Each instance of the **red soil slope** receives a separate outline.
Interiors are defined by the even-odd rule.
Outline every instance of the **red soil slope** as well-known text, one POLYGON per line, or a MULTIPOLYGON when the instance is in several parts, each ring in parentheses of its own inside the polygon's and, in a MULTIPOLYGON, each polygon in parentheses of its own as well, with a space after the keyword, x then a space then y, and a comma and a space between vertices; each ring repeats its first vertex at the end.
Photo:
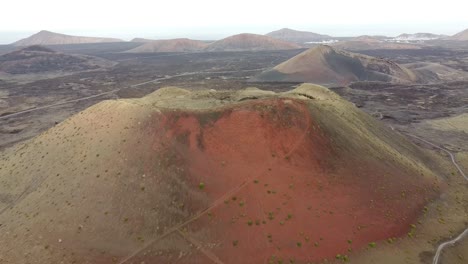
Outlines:
MULTIPOLYGON (((157 108, 137 102, 102 103, 69 120, 19 149, 2 163, 1 180, 7 172, 21 179, 25 170, 39 168, 35 178, 40 178, 42 168, 47 167, 43 181, 18 195, 0 215, 0 234, 5 242, 0 251, 0 256, 7 264, 24 259, 23 252, 43 263, 55 263, 60 260, 83 263, 263 263, 270 260, 299 263, 321 260, 365 248, 368 243, 406 234, 428 200, 439 193, 436 179, 410 164, 419 159, 410 155, 419 153, 416 147, 388 131, 357 110, 350 111, 362 122, 369 122, 369 131, 390 133, 386 135, 370 135, 369 141, 357 140, 363 136, 346 128, 350 125, 341 123, 337 108, 324 107, 319 100, 302 97, 298 93, 293 95, 244 101, 219 108, 201 110, 157 108), (402 143, 392 147, 411 158, 408 164, 385 149, 394 141, 402 143), (41 145, 32 156, 44 155, 39 162, 30 159, 32 146, 41 145), (64 141, 60 144, 53 143, 55 139, 64 141), (374 136, 383 141, 376 144, 374 136)), ((197 95, 195 102, 204 96, 197 95)))
MULTIPOLYGON (((205 187, 203 192, 207 194, 211 202, 209 206, 180 225, 184 237, 201 245, 213 245, 213 249, 205 249, 207 257, 229 263, 265 263, 274 256, 285 261, 293 258, 300 263, 332 258, 337 254, 347 254, 348 249, 360 249, 370 242, 405 235, 414 219, 422 209, 426 197, 431 196, 429 181, 419 187, 418 179, 396 168, 388 169, 381 176, 383 167, 363 158, 359 166, 343 161, 339 162, 339 167, 331 170, 330 166, 337 166, 333 160, 338 153, 320 127, 310 115, 307 106, 299 101, 281 100, 270 100, 246 105, 240 108, 217 113, 217 120, 205 121, 206 116, 187 113, 174 113, 156 117, 157 123, 163 124, 165 134, 155 138, 153 148, 156 153, 172 152, 175 144, 182 159, 177 162, 185 165, 194 189, 202 182, 205 187)), ((162 263, 166 257, 153 259, 162 263)), ((190 204, 187 206, 201 209, 198 205, 190 204)))

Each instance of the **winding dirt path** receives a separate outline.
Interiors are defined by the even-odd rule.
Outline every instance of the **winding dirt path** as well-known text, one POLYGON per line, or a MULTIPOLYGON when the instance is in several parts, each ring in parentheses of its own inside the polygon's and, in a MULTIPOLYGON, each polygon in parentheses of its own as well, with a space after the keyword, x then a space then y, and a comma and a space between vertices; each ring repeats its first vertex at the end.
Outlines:
MULTIPOLYGON (((440 150, 446 153, 450 156, 451 160, 451 161, 461 175, 468 181, 468 177, 467 176, 456 161, 454 154, 445 148, 442 147, 434 144, 420 137, 405 132, 401 132, 406 135, 416 139, 427 144, 440 150)), ((436 251, 436 253, 433 259, 433 264, 438 264, 439 262, 440 256, 444 248, 450 245, 453 245, 464 238, 464 237, 468 235, 468 228, 466 228, 463 232, 453 239, 445 242, 439 245, 436 251)))
MULTIPOLYGON (((121 90, 123 88, 120 88, 109 91, 90 96, 79 98, 57 103, 52 104, 28 109, 21 111, 0 116, 0 120, 9 118, 15 116, 36 111, 50 108, 61 105, 87 100, 94 98, 100 97, 106 95, 112 94, 121 90)), ((239 70, 219 71, 207 71, 189 72, 173 75, 157 78, 152 80, 139 83, 128 86, 132 88, 152 83, 157 83, 163 80, 168 80, 177 77, 188 76, 202 74, 222 74, 240 72, 250 72, 261 71, 269 68, 258 68, 256 69, 239 70)))
POLYGON ((119 90, 120 89, 115 89, 117 90, 114 90, 98 94, 90 96, 80 98, 52 104, 39 107, 32 108, 25 110, 5 115, 1 116, 0 115, 0 120, 23 114, 36 111, 53 107, 66 104, 77 102, 94 98, 102 96, 109 94, 111 94, 119 90))

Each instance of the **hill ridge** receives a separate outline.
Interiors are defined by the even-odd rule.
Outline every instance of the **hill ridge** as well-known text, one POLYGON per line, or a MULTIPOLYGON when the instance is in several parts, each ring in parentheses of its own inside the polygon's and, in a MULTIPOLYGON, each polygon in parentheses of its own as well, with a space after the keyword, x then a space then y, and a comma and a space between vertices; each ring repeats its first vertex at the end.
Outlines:
POLYGON ((185 38, 175 38, 177 39, 156 40, 148 41, 144 44, 133 49, 126 51, 128 53, 134 53, 155 52, 191 52, 200 51, 204 49, 208 44, 204 42, 196 40, 185 38))
POLYGON ((50 45, 73 44, 91 43, 114 42, 123 42, 123 40, 114 38, 89 37, 81 36, 76 36, 59 33, 54 32, 46 30, 42 30, 30 36, 12 43, 12 45, 17 46, 45 45, 50 45))
POLYGON ((204 50, 211 51, 248 51, 271 50, 279 50, 296 49, 300 49, 301 46, 293 43, 280 40, 272 38, 268 36, 256 34, 248 33, 243 33, 239 34, 236 34, 214 42, 208 45, 204 50))
POLYGON ((50 48, 38 45, 24 47, 6 54, 0 55, 0 73, 4 73, 13 75, 20 74, 43 74, 49 72, 53 72, 62 74, 66 73, 93 70, 108 67, 114 65, 114 63, 105 59, 91 56, 68 54, 58 52, 50 48))
POLYGON ((468 29, 466 29, 448 38, 454 40, 458 40, 463 41, 468 40, 468 29))
POLYGON ((288 28, 284 28, 270 32, 264 35, 268 36, 286 41, 302 44, 312 41, 319 41, 333 38, 329 35, 325 35, 307 31, 301 31, 288 28))

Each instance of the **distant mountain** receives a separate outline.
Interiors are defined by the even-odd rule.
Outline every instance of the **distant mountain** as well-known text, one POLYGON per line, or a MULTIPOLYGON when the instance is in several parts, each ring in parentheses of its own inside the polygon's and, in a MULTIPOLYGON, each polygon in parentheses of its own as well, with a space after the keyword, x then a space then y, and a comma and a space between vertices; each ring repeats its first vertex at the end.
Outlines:
POLYGON ((456 34, 449 38, 452 40, 458 40, 463 41, 468 40, 468 29, 465 30, 456 34))
POLYGON ((468 73, 462 70, 458 70, 447 66, 436 63, 424 62, 418 62, 414 63, 404 64, 404 67, 414 72, 422 82, 427 83, 435 83, 443 81, 444 82, 464 81, 468 80, 468 73))
POLYGON ((204 49, 208 45, 204 42, 200 41, 183 38, 179 39, 159 40, 149 41, 142 45, 126 52, 131 53, 138 53, 159 52, 187 52, 200 51, 204 49))
POLYGON ((139 38, 135 38, 130 41, 131 42, 142 43, 146 43, 156 41, 152 39, 139 38))
POLYGON ((331 36, 319 34, 311 32, 304 31, 300 31, 287 28, 282 28, 284 29, 277 30, 266 34, 266 37, 267 36, 282 40, 296 43, 301 44, 303 44, 307 42, 320 41, 329 39, 333 39, 332 38, 331 36))
POLYGON ((403 41, 418 41, 433 40, 443 38, 447 36, 445 35, 441 35, 430 33, 422 33, 408 34, 404 33, 406 34, 402 34, 392 39, 398 41, 398 40, 403 41))
POLYGON ((104 59, 90 56, 64 54, 42 46, 31 46, 8 53, 0 56, 0 73, 13 74, 30 74, 50 72, 72 72, 92 70, 113 65, 113 63, 104 59))
POLYGON ((11 45, 0 45, 0 55, 13 51, 17 48, 16 47, 11 45))
POLYGON ((123 40, 114 38, 85 37, 79 36, 74 36, 57 33, 52 32, 43 30, 27 38, 18 41, 12 44, 18 46, 44 45, 50 45, 73 44, 92 43, 113 42, 123 42, 123 40))
POLYGON ((276 39, 268 36, 253 34, 244 33, 232 36, 226 38, 212 43, 207 46, 205 50, 208 51, 249 51, 272 50, 279 50, 298 49, 302 47, 297 44, 276 39))
POLYGON ((282 63, 270 70, 262 73, 252 80, 257 81, 301 82, 309 82, 313 83, 333 86, 338 85, 346 85, 351 82, 360 81, 378 81, 404 83, 410 83, 418 80, 416 76, 412 71, 389 60, 382 59, 335 49, 329 46, 321 45, 310 49, 282 63))
POLYGON ((386 36, 374 35, 376 36, 370 35, 363 35, 349 39, 349 41, 363 41, 376 42, 380 42, 385 40, 389 38, 386 36))
POLYGON ((346 41, 341 41, 336 43, 330 44, 334 47, 345 50, 354 51, 364 50, 387 49, 419 49, 421 48, 417 45, 409 43, 401 43, 389 41, 383 41, 376 38, 366 37, 359 37, 352 40, 346 41))

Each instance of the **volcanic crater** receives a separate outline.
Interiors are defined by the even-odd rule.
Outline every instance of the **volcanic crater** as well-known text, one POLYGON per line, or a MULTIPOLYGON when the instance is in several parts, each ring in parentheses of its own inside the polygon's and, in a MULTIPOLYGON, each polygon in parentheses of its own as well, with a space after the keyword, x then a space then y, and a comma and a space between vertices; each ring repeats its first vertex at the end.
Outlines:
POLYGON ((147 262, 164 263, 179 261, 186 263, 263 263, 270 261, 293 261, 301 263, 335 258, 338 254, 343 259, 353 252, 359 252, 378 241, 406 236, 427 203, 438 196, 444 185, 424 164, 431 159, 428 154, 327 89, 319 86, 305 84, 291 91, 277 94, 252 88, 234 92, 197 91, 193 92, 177 88, 164 88, 141 99, 133 99, 106 101, 89 108, 20 146, 7 150, 0 164, 0 197, 11 197, 1 201, 4 208, 0 217, 0 234, 6 242, 0 250, 0 256, 5 263, 16 263, 24 258, 50 262, 133 263, 147 262), (41 237, 40 246, 28 237, 41 237), (24 248, 25 255, 15 253, 18 246, 24 248))

